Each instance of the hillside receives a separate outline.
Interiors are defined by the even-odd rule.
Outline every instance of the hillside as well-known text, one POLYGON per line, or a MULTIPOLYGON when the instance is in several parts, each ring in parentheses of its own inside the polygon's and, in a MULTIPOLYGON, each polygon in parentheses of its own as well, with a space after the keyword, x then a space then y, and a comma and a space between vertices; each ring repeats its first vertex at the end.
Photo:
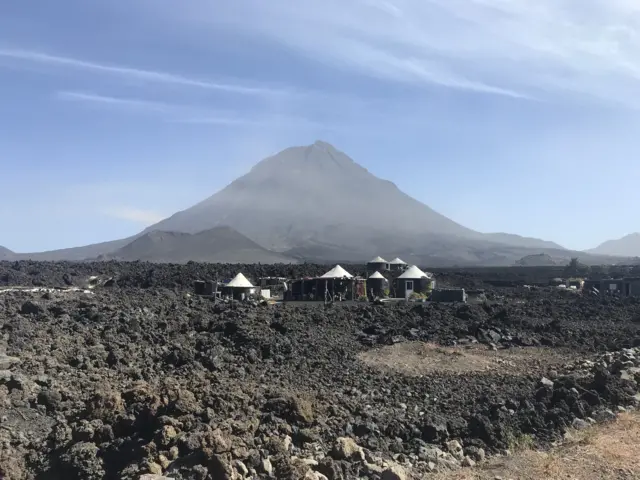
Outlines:
POLYGON ((547 241, 534 238, 520 236, 520 235, 504 233, 491 233, 485 234, 485 238, 496 242, 510 245, 528 248, 540 248, 563 249, 565 248, 560 245, 551 241, 547 241))
POLYGON ((5 247, 1 246, 0 247, 0 260, 9 260, 13 258, 15 254, 10 250, 5 247))
MULTIPOLYGON (((318 141, 308 146, 291 147, 258 163, 246 174, 213 195, 192 207, 173 215, 130 238, 76 248, 32 254, 16 254, 14 258, 28 258, 40 260, 82 260, 101 256, 134 259, 176 259, 180 261, 219 258, 209 252, 185 247, 197 240, 177 233, 194 234, 223 226, 229 227, 255 244, 243 250, 244 254, 259 252, 258 259, 268 251, 303 260, 321 262, 344 261, 359 262, 376 255, 408 257, 424 265, 512 265, 522 257, 542 253, 561 258, 579 256, 584 263, 600 263, 586 253, 571 252, 552 242, 505 233, 484 234, 465 227, 406 194, 391 182, 377 177, 342 152, 327 143, 318 141), (164 237, 145 236, 153 232, 164 232, 164 237)), ((240 258, 229 250, 225 250, 225 257, 240 258)), ((606 263, 614 263, 620 260, 605 257, 606 263)), ((237 261, 251 262, 248 257, 237 261)))
POLYGON ((516 265, 521 266, 553 266, 563 264, 554 260, 554 258, 547 254, 537 254, 535 255, 529 255, 522 258, 516 262, 516 265))
POLYGON ((443 216, 400 191, 394 184, 376 177, 343 153, 322 141, 309 146, 289 148, 258 163, 252 170, 209 198, 152 226, 148 230, 182 231, 191 233, 223 224, 229 225, 267 248, 283 251, 309 241, 349 244, 353 242, 352 231, 374 231, 378 228, 388 236, 401 233, 473 236, 477 233, 443 216))
POLYGON ((62 249, 49 251, 29 253, 14 253, 15 258, 21 260, 52 261, 81 261, 95 258, 101 255, 113 252, 125 246, 138 236, 134 236, 123 239, 104 242, 77 247, 73 247, 62 249))
POLYGON ((587 251, 588 253, 610 255, 634 257, 640 257, 640 233, 632 233, 621 238, 604 242, 595 248, 587 251))
POLYGON ((111 259, 128 261, 139 260, 156 262, 179 263, 185 263, 191 260, 200 262, 221 263, 296 263, 296 260, 281 254, 269 251, 229 227, 218 227, 194 234, 179 232, 153 231, 142 235, 123 247, 109 254, 100 257, 101 261, 111 259))
POLYGON ((476 255, 468 250, 491 249, 494 245, 533 248, 548 248, 551 243, 515 235, 497 234, 485 235, 464 227, 404 193, 392 182, 378 178, 345 154, 325 142, 317 142, 312 145, 287 149, 258 163, 251 171, 211 197, 154 225, 149 229, 192 232, 222 224, 230 226, 267 248, 316 261, 350 259, 357 262, 380 252, 428 254, 442 246, 456 249, 461 245, 464 252, 452 255, 450 259, 476 261, 476 255))

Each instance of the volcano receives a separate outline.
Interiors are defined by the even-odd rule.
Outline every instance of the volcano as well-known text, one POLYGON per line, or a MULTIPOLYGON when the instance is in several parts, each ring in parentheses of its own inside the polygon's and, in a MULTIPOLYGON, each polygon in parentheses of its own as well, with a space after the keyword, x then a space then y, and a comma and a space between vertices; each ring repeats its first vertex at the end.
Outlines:
MULTIPOLYGON (((176 213, 130 238, 81 247, 37 254, 16 254, 15 257, 45 260, 77 260, 103 257, 163 261, 167 258, 186 260, 228 258, 239 258, 253 251, 244 261, 263 258, 265 263, 293 259, 318 262, 361 262, 378 255, 393 257, 399 256, 411 263, 436 266, 465 265, 512 265, 519 259, 527 255, 547 253, 555 257, 588 256, 588 254, 572 252, 552 242, 505 233, 481 233, 463 226, 403 192, 392 182, 379 178, 329 143, 318 141, 311 145, 288 148, 256 164, 250 171, 210 197, 187 209, 176 213), (207 235, 191 238, 180 234, 193 235, 222 228, 228 228, 255 244, 249 248, 239 248, 247 242, 238 242, 238 252, 234 254, 232 245, 224 248, 224 255, 219 257, 215 241, 205 242, 207 235), (206 256, 202 249, 211 249, 206 256), (194 241, 199 251, 193 249, 194 241)), ((591 264, 604 261, 594 258, 591 264)))

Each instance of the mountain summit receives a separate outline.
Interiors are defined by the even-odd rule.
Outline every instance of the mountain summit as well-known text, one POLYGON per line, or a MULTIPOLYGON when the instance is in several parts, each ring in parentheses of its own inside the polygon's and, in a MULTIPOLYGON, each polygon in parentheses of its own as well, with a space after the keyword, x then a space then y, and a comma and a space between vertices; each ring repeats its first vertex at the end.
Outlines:
POLYGON ((226 224, 267 248, 282 251, 312 242, 346 246, 362 235, 362 241, 371 234, 393 236, 437 234, 442 235, 473 236, 477 234, 438 213, 402 192, 392 183, 376 177, 345 154, 326 142, 317 141, 313 145, 289 148, 258 163, 250 172, 236 180, 219 192, 193 207, 172 216, 149 228, 151 230, 194 232, 226 224))
POLYGON ((335 147, 323 141, 316 141, 313 145, 292 147, 261 161, 246 174, 209 198, 150 227, 147 231, 158 230, 194 233, 206 229, 227 225, 269 249, 316 261, 335 260, 362 260, 379 253, 392 255, 417 252, 446 256, 446 249, 461 247, 466 251, 456 256, 462 261, 474 260, 476 253, 467 254, 468 248, 480 250, 491 244, 508 245, 529 248, 562 248, 548 242, 511 235, 494 234, 486 235, 464 227, 404 193, 392 182, 378 178, 335 147))

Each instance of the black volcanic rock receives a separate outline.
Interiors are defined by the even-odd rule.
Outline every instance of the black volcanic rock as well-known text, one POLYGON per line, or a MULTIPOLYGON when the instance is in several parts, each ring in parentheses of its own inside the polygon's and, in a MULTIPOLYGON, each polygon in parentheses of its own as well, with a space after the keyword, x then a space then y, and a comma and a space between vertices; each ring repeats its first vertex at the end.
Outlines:
POLYGON ((138 260, 173 263, 185 263, 191 260, 203 262, 224 263, 239 263, 243 262, 260 263, 296 263, 296 260, 281 254, 269 251, 231 228, 223 226, 192 234, 180 232, 154 231, 146 233, 125 246, 110 254, 106 255, 101 259, 113 259, 129 261, 138 260))

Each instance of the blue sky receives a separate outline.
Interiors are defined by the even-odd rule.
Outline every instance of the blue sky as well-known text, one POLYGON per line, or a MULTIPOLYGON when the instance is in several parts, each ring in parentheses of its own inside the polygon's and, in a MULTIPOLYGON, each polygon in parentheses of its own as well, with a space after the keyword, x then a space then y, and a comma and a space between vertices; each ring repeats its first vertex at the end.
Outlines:
POLYGON ((321 138, 332 143, 377 175, 394 181, 402 190, 464 225, 485 232, 503 231, 553 240, 572 248, 587 248, 640 229, 640 218, 629 205, 640 205, 640 6, 633 0, 238 0, 91 0, 7 0, 0 3, 0 121, 0 244, 20 253, 66 247, 125 237, 216 192, 263 158, 289 146, 307 144, 321 138))

